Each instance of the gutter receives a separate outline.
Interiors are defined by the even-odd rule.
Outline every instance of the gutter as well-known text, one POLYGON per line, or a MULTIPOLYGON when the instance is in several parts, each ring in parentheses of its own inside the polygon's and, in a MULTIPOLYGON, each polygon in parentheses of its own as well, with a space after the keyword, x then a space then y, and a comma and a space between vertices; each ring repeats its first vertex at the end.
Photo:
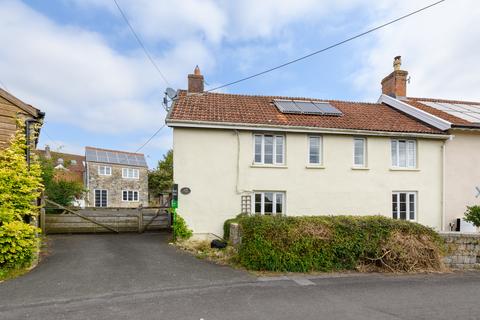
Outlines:
POLYGON ((430 139, 448 140, 450 136, 446 134, 442 134, 406 132, 380 131, 372 130, 347 129, 327 128, 321 128, 298 126, 289 126, 289 127, 277 125, 253 124, 244 124, 225 122, 194 121, 188 120, 171 120, 167 119, 166 124, 170 127, 198 128, 217 129, 259 131, 295 132, 304 133, 317 133, 351 135, 377 136, 400 137, 412 137, 430 139))

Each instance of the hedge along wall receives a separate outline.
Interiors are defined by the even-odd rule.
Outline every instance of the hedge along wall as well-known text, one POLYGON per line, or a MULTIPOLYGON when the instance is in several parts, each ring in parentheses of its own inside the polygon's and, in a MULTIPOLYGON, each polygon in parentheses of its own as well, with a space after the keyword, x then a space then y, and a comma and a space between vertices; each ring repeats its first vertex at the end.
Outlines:
POLYGON ((258 270, 298 272, 348 270, 358 269, 369 270, 401 271, 405 272, 418 271, 437 271, 443 269, 442 257, 443 241, 434 230, 419 224, 377 216, 356 217, 346 216, 287 217, 281 216, 249 216, 236 219, 242 230, 242 238, 238 253, 239 263, 248 269, 258 270))

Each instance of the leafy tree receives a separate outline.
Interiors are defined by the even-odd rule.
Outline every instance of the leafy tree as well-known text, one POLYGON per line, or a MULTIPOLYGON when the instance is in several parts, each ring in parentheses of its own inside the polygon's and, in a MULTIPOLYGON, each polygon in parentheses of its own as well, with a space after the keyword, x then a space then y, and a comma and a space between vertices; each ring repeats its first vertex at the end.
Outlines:
POLYGON ((476 227, 480 227, 480 207, 479 205, 476 205, 472 206, 467 206, 467 210, 465 213, 464 221, 470 222, 476 227))
POLYGON ((18 122, 20 127, 13 138, 9 147, 0 152, 0 202, 1 206, 0 215, 0 224, 10 222, 15 220, 21 221, 30 216, 36 216, 38 212, 38 208, 35 203, 43 188, 40 165, 36 156, 32 154, 30 167, 29 169, 25 159, 26 149, 26 139, 23 126, 18 122))
MULTIPOLYGON (((45 194, 48 198, 48 199, 61 205, 66 207, 71 206, 76 197, 80 197, 85 191, 82 183, 75 181, 69 181, 56 177, 55 172, 55 165, 56 159, 49 159, 41 158, 42 173, 42 177, 45 188, 45 194)), ((65 165, 68 170, 68 164, 66 163, 65 165)))
POLYGON ((18 268, 26 266, 31 262, 38 250, 39 239, 36 235, 41 231, 37 228, 24 222, 27 218, 38 215, 38 207, 35 203, 43 188, 41 177, 41 168, 36 156, 32 154, 30 169, 25 159, 26 149, 26 138, 24 132, 24 128, 19 121, 19 128, 13 138, 9 147, 0 152, 0 278, 6 273, 8 269, 18 268))
POLYGON ((173 150, 169 150, 158 163, 157 168, 149 172, 148 183, 149 181, 149 190, 151 195, 156 196, 164 192, 168 192, 172 189, 173 181, 173 150))

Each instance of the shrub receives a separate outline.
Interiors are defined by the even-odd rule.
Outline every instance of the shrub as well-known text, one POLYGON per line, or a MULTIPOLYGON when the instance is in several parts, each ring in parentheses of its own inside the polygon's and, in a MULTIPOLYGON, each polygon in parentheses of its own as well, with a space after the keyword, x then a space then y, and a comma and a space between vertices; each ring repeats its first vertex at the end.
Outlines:
POLYGON ((239 249, 239 263, 248 269, 259 270, 297 272, 348 270, 359 268, 378 269, 389 271, 430 271, 442 269, 441 254, 443 240, 430 228, 414 223, 377 216, 356 217, 348 216, 289 217, 279 216, 250 216, 238 218, 242 229, 242 243, 239 249))
POLYGON ((188 228, 188 227, 185 221, 180 215, 176 214, 175 219, 173 225, 173 231, 175 238, 179 238, 185 240, 190 238, 193 234, 192 230, 188 228))
POLYGON ((476 227, 480 227, 480 206, 478 205, 474 205, 476 206, 467 206, 467 210, 465 213, 464 221, 470 222, 476 227))
POLYGON ((4 223, 0 228, 0 269, 21 268, 29 265, 33 259, 36 253, 39 239, 35 236, 39 229, 35 227, 20 221, 11 221, 13 222, 4 223))
POLYGON ((16 132, 8 148, 0 151, 0 204, 3 210, 0 215, 0 224, 17 220, 21 220, 33 216, 37 216, 38 208, 35 204, 43 187, 41 181, 41 169, 36 156, 32 153, 30 169, 25 159, 26 145, 26 139, 22 124, 18 122, 19 129, 16 132))

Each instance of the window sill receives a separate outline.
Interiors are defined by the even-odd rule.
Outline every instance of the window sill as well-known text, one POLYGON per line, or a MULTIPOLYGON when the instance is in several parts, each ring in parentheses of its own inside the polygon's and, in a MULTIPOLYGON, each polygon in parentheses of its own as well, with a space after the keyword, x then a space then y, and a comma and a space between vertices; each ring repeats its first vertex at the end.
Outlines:
POLYGON ((402 168, 392 167, 388 170, 393 171, 407 171, 416 172, 421 171, 420 169, 416 168, 402 168))
POLYGON ((306 167, 304 168, 311 169, 325 169, 325 166, 323 165, 313 165, 309 164, 311 165, 306 165, 306 167))
POLYGON ((263 164, 253 164, 249 167, 254 168, 271 168, 282 169, 286 169, 289 167, 285 165, 281 165, 263 164))
POLYGON ((354 166, 350 168, 353 170, 370 170, 370 168, 368 167, 356 167, 354 166))

